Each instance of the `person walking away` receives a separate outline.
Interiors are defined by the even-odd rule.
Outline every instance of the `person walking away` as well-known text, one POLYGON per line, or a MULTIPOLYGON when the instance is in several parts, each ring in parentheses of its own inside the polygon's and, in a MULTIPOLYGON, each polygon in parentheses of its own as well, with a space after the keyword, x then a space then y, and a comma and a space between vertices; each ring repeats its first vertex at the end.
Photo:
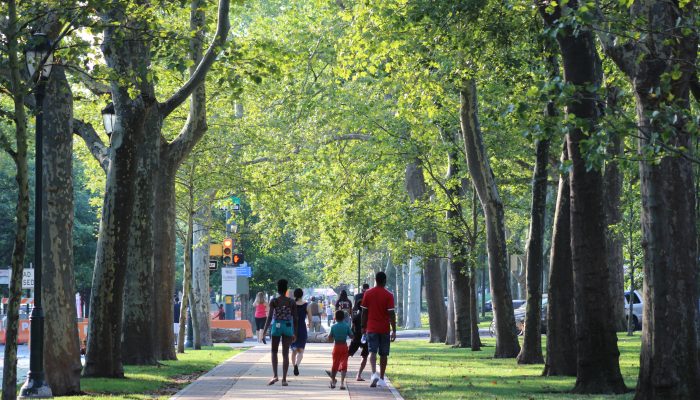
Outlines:
POLYGON ((390 343, 396 340, 396 323, 393 294, 385 288, 387 278, 385 272, 381 271, 375 275, 376 286, 364 293, 362 300, 362 318, 361 316, 363 334, 367 334, 367 339, 370 355, 370 362, 372 371, 372 375, 370 387, 376 387, 378 383, 384 384, 385 373, 387 365, 390 347, 390 343), (376 361, 377 353, 379 353, 380 359, 380 372, 377 376, 376 369, 376 361), (391 335, 389 329, 391 326, 391 335))
POLYGON ((368 344, 364 335, 362 335, 362 321, 361 317, 362 313, 361 305, 364 292, 369 288, 369 284, 364 284, 362 292, 355 296, 355 304, 353 308, 352 325, 353 335, 353 339, 350 344, 349 349, 349 355, 354 357, 358 349, 362 349, 360 355, 362 359, 356 377, 356 381, 364 381, 362 374, 366 365, 369 353, 368 344))
POLYGON ((308 319, 308 326, 311 327, 311 313, 308 306, 308 303, 303 300, 303 291, 300 287, 294 290, 294 295, 296 307, 298 327, 296 330, 296 340, 292 343, 291 348, 292 350, 291 359, 293 367, 293 372, 295 376, 299 376, 299 370, 298 368, 302 360, 304 351, 308 336, 306 319, 308 319))
POLYGON ((351 301, 348 297, 346 290, 342 290, 338 300, 337 301, 335 306, 336 310, 340 310, 345 313, 346 321, 350 320, 351 311, 353 306, 351 301))
POLYGON ((350 326, 345 321, 345 313, 341 310, 337 310, 335 316, 336 323, 331 328, 328 338, 328 342, 334 342, 334 346, 332 352, 332 365, 330 377, 330 388, 334 390, 337 380, 336 381, 337 372, 340 371, 341 377, 340 389, 345 391, 345 379, 347 371, 348 357, 348 353, 347 338, 353 336, 350 326))
POLYGON ((282 386, 289 386, 286 379, 289 365, 289 350, 291 343, 296 339, 297 317, 296 304, 293 300, 285 295, 288 288, 288 282, 284 279, 280 279, 277 283, 277 288, 279 296, 270 301, 268 314, 264 330, 265 332, 270 327, 271 345, 271 357, 272 361, 273 377, 267 384, 272 385, 278 381, 278 351, 280 342, 282 343, 283 363, 283 369, 282 386))
POLYGON ((327 302, 325 309, 326 310, 328 327, 330 328, 332 324, 333 316, 333 312, 332 305, 330 299, 327 302))
POLYGON ((255 314, 254 314, 256 325, 257 335, 257 339, 258 343, 266 344, 265 335, 265 325, 269 307, 263 292, 258 292, 255 299, 254 304, 255 314))
POLYGON ((313 295, 310 300, 309 310, 311 317, 311 332, 320 332, 321 322, 321 312, 319 304, 316 299, 313 295))
POLYGON ((219 307, 216 315, 211 319, 215 320, 214 319, 224 320, 225 318, 225 312, 223 304, 219 304, 219 307))

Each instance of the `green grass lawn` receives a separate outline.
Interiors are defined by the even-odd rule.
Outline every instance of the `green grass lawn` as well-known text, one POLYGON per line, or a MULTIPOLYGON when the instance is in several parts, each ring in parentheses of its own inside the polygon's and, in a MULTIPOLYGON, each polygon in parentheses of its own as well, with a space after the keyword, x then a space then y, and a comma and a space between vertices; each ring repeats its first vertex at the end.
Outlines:
MULTIPOLYGON (((613 399, 620 400, 633 398, 633 392, 617 396, 576 396, 566 393, 574 386, 575 377, 541 377, 543 365, 531 365, 519 366, 514 359, 493 359, 495 340, 486 336, 482 340, 486 345, 481 352, 473 352, 467 349, 454 349, 441 344, 430 344, 422 340, 397 342, 393 344, 389 362, 388 373, 393 384, 406 399, 565 399, 613 399)), ((640 336, 628 337, 621 334, 618 344, 621 354, 620 362, 621 370, 627 386, 631 389, 635 387, 639 368, 640 336)))
POLYGON ((161 366, 125 366, 125 379, 87 378, 81 379, 81 387, 85 395, 81 396, 62 397, 62 399, 85 400, 90 399, 167 399, 199 376, 236 354, 243 350, 224 346, 216 346, 214 347, 205 347, 200 351, 189 350, 184 354, 178 354, 178 361, 163 361, 161 366))

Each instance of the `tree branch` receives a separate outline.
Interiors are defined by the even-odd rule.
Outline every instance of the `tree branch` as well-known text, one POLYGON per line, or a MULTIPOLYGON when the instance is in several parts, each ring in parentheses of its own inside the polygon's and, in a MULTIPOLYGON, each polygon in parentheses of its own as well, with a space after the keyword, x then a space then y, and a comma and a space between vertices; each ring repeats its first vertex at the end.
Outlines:
POLYGON ((167 117, 173 110, 183 103, 186 98, 189 97, 196 87, 203 82, 220 49, 226 42, 230 27, 229 14, 229 10, 230 0, 219 0, 218 19, 217 29, 213 40, 202 59, 188 81, 165 102, 160 105, 160 111, 163 118, 167 117))
POLYGON ((74 65, 70 64, 64 64, 64 67, 70 72, 72 72, 71 75, 86 86, 93 94, 99 96, 107 94, 111 94, 111 87, 108 85, 99 81, 92 76, 86 71, 74 65))
POLYGON ((103 170, 107 172, 109 165, 109 147, 105 146, 101 139, 91 124, 82 121, 77 119, 73 119, 73 133, 78 135, 84 140, 91 153, 99 163, 103 170))

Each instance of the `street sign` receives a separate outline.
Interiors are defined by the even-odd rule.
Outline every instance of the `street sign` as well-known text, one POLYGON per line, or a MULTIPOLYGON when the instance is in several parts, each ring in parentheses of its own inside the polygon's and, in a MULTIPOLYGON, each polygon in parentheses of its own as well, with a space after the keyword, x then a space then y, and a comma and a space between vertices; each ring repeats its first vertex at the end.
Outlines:
POLYGON ((11 270, 9 269, 0 269, 0 285, 9 285, 10 274, 11 270))
POLYGON ((233 204, 232 209, 234 211, 240 211, 240 204, 233 204))
POLYGON ((237 278, 235 268, 225 267, 221 268, 222 280, 222 291, 224 295, 232 295, 237 294, 237 278))
POLYGON ((211 271, 215 271, 217 268, 217 264, 218 264, 216 260, 210 260, 209 263, 209 270, 211 271))
POLYGON ((28 268, 23 270, 22 287, 24 289, 33 289, 34 287, 34 268, 30 269, 28 268))
POLYGON ((252 268, 245 261, 240 267, 236 267, 236 273, 238 276, 251 278, 252 274, 252 268))
POLYGON ((231 200, 234 205, 240 205, 241 201, 237 196, 231 196, 231 200))

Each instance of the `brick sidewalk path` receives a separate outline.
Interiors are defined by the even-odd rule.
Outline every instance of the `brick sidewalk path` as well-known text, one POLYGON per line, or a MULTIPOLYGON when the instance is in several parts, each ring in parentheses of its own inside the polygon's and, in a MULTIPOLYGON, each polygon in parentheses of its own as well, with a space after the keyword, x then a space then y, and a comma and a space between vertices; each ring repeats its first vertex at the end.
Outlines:
MULTIPOLYGON (((401 399, 400 395, 389 387, 369 388, 370 371, 369 362, 364 373, 365 382, 353 381, 359 364, 359 359, 350 358, 350 367, 348 373, 347 390, 339 390, 339 375, 336 389, 329 389, 329 379, 324 370, 330 369, 332 345, 308 343, 300 369, 300 376, 294 376, 290 367, 287 387, 281 386, 281 381, 271 386, 266 385, 272 375, 269 346, 257 346, 228 360, 200 378, 174 396, 172 400, 237 399, 257 400, 262 399, 292 399, 315 400, 337 399, 368 400, 401 399)), ((279 376, 281 380, 281 351, 280 353, 279 376)), ((391 359, 389 360, 389 372, 391 367, 391 359)))

